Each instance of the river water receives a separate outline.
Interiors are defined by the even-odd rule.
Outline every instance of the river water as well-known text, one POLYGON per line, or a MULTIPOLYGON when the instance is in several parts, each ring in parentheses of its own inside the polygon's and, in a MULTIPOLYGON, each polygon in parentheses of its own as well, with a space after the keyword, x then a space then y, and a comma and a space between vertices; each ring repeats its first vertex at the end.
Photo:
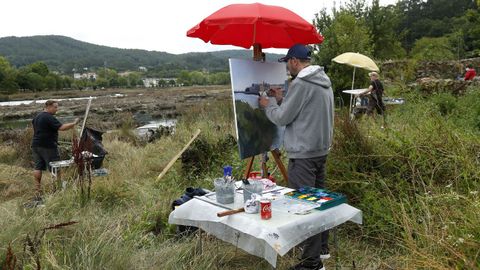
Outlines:
MULTIPOLYGON (((0 102, 0 106, 16 106, 24 104, 27 105, 34 103, 44 104, 47 100, 45 99, 41 99, 43 100, 30 100, 12 101, 0 102)), ((58 101, 63 101, 68 100, 66 101, 84 100, 92 98, 92 99, 96 99, 97 97, 98 96, 94 96, 92 97, 85 97, 71 98, 57 99, 54 100, 58 101)), ((114 95, 109 95, 105 97, 113 97, 117 98, 120 97, 124 97, 127 95, 121 94, 112 94, 114 95)))
MULTIPOLYGON (((135 131, 138 135, 142 136, 146 134, 149 129, 155 130, 162 126, 165 127, 175 127, 177 120, 175 119, 156 119, 152 118, 152 119, 146 122, 142 125, 136 128, 135 131)), ((27 127, 31 124, 32 119, 23 119, 19 120, 0 121, 0 131, 6 129, 23 129, 27 127)), ((61 117, 57 117, 58 120, 63 123, 73 122, 76 117, 74 116, 63 116, 61 117)))

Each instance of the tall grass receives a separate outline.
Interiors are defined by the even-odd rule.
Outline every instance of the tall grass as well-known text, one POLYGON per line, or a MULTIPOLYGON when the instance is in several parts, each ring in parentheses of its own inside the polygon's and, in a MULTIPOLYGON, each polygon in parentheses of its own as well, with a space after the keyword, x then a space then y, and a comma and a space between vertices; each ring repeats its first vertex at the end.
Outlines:
POLYGON ((338 121, 336 143, 329 166, 333 180, 330 186, 348 194, 350 201, 364 211, 363 237, 370 242, 388 246, 390 250, 398 250, 396 262, 392 264, 393 269, 448 269, 454 267, 461 269, 479 269, 480 255, 480 218, 478 194, 480 187, 480 170, 478 170, 480 149, 480 131, 473 121, 466 121, 477 108, 464 106, 463 104, 479 104, 480 100, 478 92, 472 92, 463 97, 457 98, 444 95, 427 99, 408 93, 414 97, 401 107, 395 108, 388 112, 388 128, 384 130, 380 128, 380 124, 370 119, 363 119, 359 124, 348 121, 338 121), (439 105, 439 99, 447 100, 451 105, 449 111, 445 114, 445 107, 439 105))
MULTIPOLYGON (((235 134, 231 102, 212 102, 192 106, 179 121, 174 134, 147 145, 138 144, 125 132, 105 134, 104 144, 109 153, 103 165, 111 171, 108 176, 94 178, 91 199, 86 203, 82 203, 72 175, 64 175, 69 182, 66 190, 47 194, 45 208, 23 209, 22 204, 29 198, 28 190, 34 185, 28 169, 20 167, 8 157, 17 155, 16 148, 1 146, 0 156, 5 162, 0 167, 0 229, 0 266, 5 259, 9 243, 22 266, 27 269, 35 268, 35 261, 31 254, 23 254, 24 237, 46 226, 68 221, 78 221, 78 223, 58 230, 47 232, 42 239, 39 253, 42 266, 46 269, 268 269, 268 263, 204 233, 178 239, 173 225, 167 224, 172 201, 182 195, 187 186, 213 188, 212 180, 222 174, 222 165, 232 164, 237 178, 242 174, 246 161, 239 160, 236 145, 230 143, 235 134), (198 128, 203 131, 182 159, 188 166, 179 159, 161 180, 155 179, 168 163, 183 147, 198 128)), ((480 102, 478 91, 470 91, 463 97, 445 98, 456 104, 445 115, 439 106, 442 98, 425 98, 404 88, 390 90, 407 98, 406 104, 388 110, 387 129, 381 129, 382 120, 365 117, 354 122, 349 121, 346 112, 341 111, 336 117, 335 141, 327 163, 327 188, 348 194, 349 203, 363 211, 364 224, 360 226, 348 223, 338 228, 339 250, 332 249, 338 256, 342 269, 428 269, 480 269, 480 229, 480 148, 477 106, 480 102)), ((298 251, 294 250, 278 261, 278 269, 286 269, 296 261, 298 251)), ((335 261, 329 260, 326 267, 333 270, 335 261)), ((277 170, 275 177, 281 178, 277 170)))

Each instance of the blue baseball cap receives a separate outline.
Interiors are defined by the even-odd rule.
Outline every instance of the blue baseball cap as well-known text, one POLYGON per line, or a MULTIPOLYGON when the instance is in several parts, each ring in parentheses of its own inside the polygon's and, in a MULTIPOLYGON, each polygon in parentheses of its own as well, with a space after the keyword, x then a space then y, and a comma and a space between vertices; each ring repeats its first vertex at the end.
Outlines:
POLYGON ((299 59, 310 60, 311 58, 311 53, 310 49, 306 46, 302 44, 294 44, 288 51, 286 56, 277 60, 280 62, 286 62, 291 58, 295 58, 299 59))

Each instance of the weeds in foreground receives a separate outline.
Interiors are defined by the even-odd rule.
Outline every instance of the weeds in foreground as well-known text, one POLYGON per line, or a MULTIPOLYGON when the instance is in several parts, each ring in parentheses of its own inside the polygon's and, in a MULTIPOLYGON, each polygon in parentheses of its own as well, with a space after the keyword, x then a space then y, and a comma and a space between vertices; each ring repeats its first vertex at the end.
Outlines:
MULTIPOLYGON (((363 211, 364 225, 347 224, 339 227, 339 251, 339 264, 345 268, 372 269, 480 269, 480 193, 480 157, 479 131, 475 124, 475 104, 480 104, 479 95, 475 93, 455 99, 456 104, 448 114, 443 115, 433 100, 409 92, 406 104, 387 111, 389 124, 387 129, 380 129, 381 123, 365 118, 355 122, 348 121, 342 114, 337 115, 334 145, 327 163, 327 188, 348 194, 349 203, 363 211)), ((0 203, 2 211, 0 243, 12 243, 12 250, 21 250, 20 242, 26 233, 60 218, 82 221, 70 230, 62 230, 43 236, 39 251, 40 262, 44 268, 109 269, 213 269, 268 269, 266 262, 219 240, 200 234, 180 239, 175 236, 175 226, 168 223, 171 202, 182 194, 187 186, 212 188, 212 179, 220 175, 222 165, 232 164, 236 173, 241 174, 245 165, 238 158, 236 149, 228 141, 229 135, 234 136, 233 116, 230 103, 213 103, 195 106, 179 120, 176 133, 144 146, 111 135, 104 137, 104 143, 110 154, 104 165, 111 171, 108 176, 92 179, 92 200, 81 206, 76 200, 79 191, 73 188, 48 196, 46 208, 33 211, 18 209, 20 198, 13 196, 0 203), (198 128, 202 130, 201 145, 195 151, 211 151, 206 154, 197 152, 202 166, 198 174, 187 174, 181 161, 177 162, 158 184, 154 181, 163 168, 198 128)), ((297 259, 294 251, 279 259, 278 269, 286 269, 297 259)), ((14 176, 14 170, 0 170, 1 179, 14 179, 19 182, 21 177, 14 176)), ((5 262, 8 246, 0 247, 0 262, 5 262)), ((334 261, 327 261, 327 268, 335 268, 334 261)))

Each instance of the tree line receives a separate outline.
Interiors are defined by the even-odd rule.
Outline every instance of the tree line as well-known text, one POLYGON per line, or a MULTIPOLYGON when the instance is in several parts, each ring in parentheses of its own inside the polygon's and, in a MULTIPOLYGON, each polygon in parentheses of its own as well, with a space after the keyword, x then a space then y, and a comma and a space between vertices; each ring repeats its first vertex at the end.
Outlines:
MULTIPOLYGON (((398 0, 395 5, 380 6, 379 0, 373 0, 369 3, 365 0, 351 0, 340 7, 328 11, 324 9, 315 15, 314 24, 326 39, 323 43, 315 47, 315 62, 325 67, 335 83, 335 89, 347 89, 351 87, 352 77, 352 68, 330 62, 334 57, 344 52, 359 52, 379 61, 406 59, 414 61, 424 61, 453 60, 480 56, 480 27, 479 0, 398 0)), ((364 85, 368 82, 366 71, 359 70, 357 81, 359 86, 364 85)))
MULTIPOLYGON (((343 5, 328 11, 324 9, 317 12, 313 23, 326 39, 322 44, 314 46, 314 61, 325 67, 333 81, 335 89, 345 89, 351 86, 353 68, 330 62, 334 57, 344 52, 358 52, 374 58, 378 64, 382 61, 404 59, 409 61, 406 68, 413 70, 416 61, 431 60, 453 60, 480 56, 480 16, 478 8, 480 0, 398 0, 395 5, 380 6, 379 0, 350 0, 343 5)), ((4 92, 26 89, 32 90, 79 89, 87 87, 139 87, 141 77, 160 78, 177 78, 176 83, 184 85, 225 84, 230 82, 228 71, 228 57, 251 59, 251 51, 243 50, 175 55, 162 52, 150 52, 142 50, 127 50, 95 45, 60 36, 36 36, 38 37, 15 38, 0 38, 0 54, 6 58, 0 58, 0 91, 4 92), (82 79, 78 81, 62 74, 69 74, 74 67, 78 69, 85 67, 98 71, 97 80, 82 79), (148 71, 142 73, 134 72, 128 76, 119 76, 117 72, 128 70, 136 70, 140 66, 148 67, 148 71), (49 68, 60 73, 50 72, 49 68)), ((356 82, 363 87, 369 81, 364 70, 358 70, 356 82)), ((173 83, 169 80, 161 80, 158 85, 165 86, 173 83)), ((267 55, 267 59, 277 59, 279 55, 267 55)))
MULTIPOLYGON (((47 91, 69 89, 75 90, 109 88, 135 88, 144 86, 143 78, 147 77, 147 74, 139 72, 129 72, 123 75, 119 74, 116 70, 108 68, 101 68, 93 70, 95 75, 87 76, 79 79, 75 79, 70 75, 63 75, 56 72, 51 72, 46 64, 42 62, 36 62, 25 66, 18 69, 12 66, 5 57, 0 56, 0 94, 6 95, 18 92, 20 89, 32 91, 47 91)), ((161 87, 184 85, 224 85, 230 83, 230 77, 228 72, 215 72, 187 71, 185 70, 180 72, 175 81, 173 78, 167 79, 159 78, 156 86, 161 87)), ((155 75, 155 73, 150 73, 149 75, 155 75)))

